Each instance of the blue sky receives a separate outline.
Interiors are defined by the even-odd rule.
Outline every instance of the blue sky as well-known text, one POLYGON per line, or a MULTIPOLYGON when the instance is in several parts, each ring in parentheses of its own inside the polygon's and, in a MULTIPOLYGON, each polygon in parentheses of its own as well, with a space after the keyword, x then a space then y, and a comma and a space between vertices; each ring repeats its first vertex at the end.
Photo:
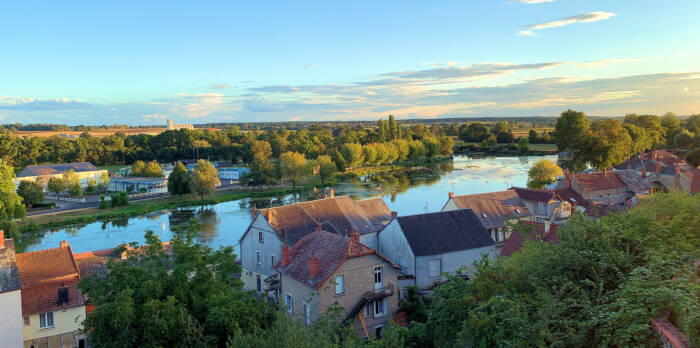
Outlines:
POLYGON ((595 115, 622 115, 628 113, 700 113, 700 21, 700 0, 651 1, 641 0, 464 0, 460 1, 366 1, 330 2, 233 1, 211 2, 144 1, 134 2, 3 2, 0 6, 0 122, 4 123, 129 124, 163 124, 167 118, 183 123, 315 120, 375 119, 394 113, 398 118, 555 115, 570 107, 595 115))

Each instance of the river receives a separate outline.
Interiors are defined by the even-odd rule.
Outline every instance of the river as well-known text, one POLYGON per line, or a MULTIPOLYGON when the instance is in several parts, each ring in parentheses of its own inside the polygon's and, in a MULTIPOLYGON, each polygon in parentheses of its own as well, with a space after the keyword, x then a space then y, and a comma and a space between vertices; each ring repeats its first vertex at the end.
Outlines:
MULTIPOLYGON (((112 248, 122 243, 136 242, 143 243, 145 231, 150 229, 160 236, 161 240, 170 240, 173 236, 172 228, 185 226, 192 217, 199 221, 197 242, 216 248, 223 246, 237 246, 239 239, 250 223, 250 211, 254 203, 258 207, 276 206, 320 197, 321 192, 309 192, 303 194, 252 200, 246 199, 231 201, 203 207, 192 207, 156 212, 140 216, 44 230, 36 232, 20 241, 19 248, 28 251, 57 247, 60 241, 66 240, 75 252, 112 248)), ((556 161, 556 156, 502 157, 478 157, 456 156, 452 162, 439 165, 434 168, 419 170, 398 174, 376 174, 361 178, 355 182, 338 184, 334 188, 336 195, 349 195, 354 198, 382 197, 392 210, 401 215, 407 215, 440 211, 447 200, 448 192, 453 192, 457 195, 480 193, 503 190, 513 186, 525 186, 529 167, 539 159, 546 158, 556 161)))

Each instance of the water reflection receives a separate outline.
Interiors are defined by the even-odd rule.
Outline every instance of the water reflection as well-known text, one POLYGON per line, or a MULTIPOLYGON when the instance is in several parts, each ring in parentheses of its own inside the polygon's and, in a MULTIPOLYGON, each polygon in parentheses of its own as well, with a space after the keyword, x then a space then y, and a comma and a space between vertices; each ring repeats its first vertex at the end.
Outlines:
MULTIPOLYGON (((18 249, 28 251, 56 247, 63 240, 67 240, 75 252, 111 248, 121 243, 144 242, 143 233, 148 229, 155 231, 162 240, 171 240, 174 229, 186 229, 191 219, 198 220, 198 241, 215 248, 222 246, 235 246, 249 224, 253 207, 265 208, 321 198, 324 190, 319 189, 291 195, 237 200, 209 206, 183 208, 156 212, 133 218, 124 218, 43 230, 23 236, 18 243, 18 249)), ((356 199, 382 197, 390 208, 402 215, 439 211, 446 202, 448 191, 459 195, 503 190, 513 186, 525 186, 527 179, 527 171, 531 164, 544 157, 494 157, 472 158, 458 155, 453 162, 436 165, 426 168, 413 168, 391 173, 378 173, 360 177, 334 187, 336 195, 348 195, 356 199)), ((556 156, 548 156, 549 159, 556 160, 556 156)))

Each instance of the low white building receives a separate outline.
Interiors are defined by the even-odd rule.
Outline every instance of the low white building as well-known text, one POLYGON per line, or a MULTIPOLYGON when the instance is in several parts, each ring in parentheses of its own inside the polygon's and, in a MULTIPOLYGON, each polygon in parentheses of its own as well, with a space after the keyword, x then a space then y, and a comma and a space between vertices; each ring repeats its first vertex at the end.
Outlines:
POLYGON ((399 284, 402 289, 408 286, 416 286, 422 289, 430 289, 436 284, 445 281, 445 274, 454 274, 462 268, 467 268, 466 276, 471 273, 469 269, 475 261, 481 260, 483 254, 492 258, 496 257, 495 244, 488 232, 471 209, 457 210, 397 217, 378 233, 378 251, 394 263, 401 267, 399 279, 399 284))
POLYGON ((14 182, 16 187, 23 181, 38 181, 45 187, 51 177, 55 177, 62 178, 64 173, 72 169, 78 178, 82 188, 86 188, 90 181, 94 180, 95 184, 99 184, 103 176, 108 175, 108 171, 99 169, 91 163, 87 162, 81 162, 77 163, 52 164, 46 165, 31 165, 26 167, 18 173, 14 182))
POLYGON ((22 308, 21 285, 15 252, 13 239, 5 239, 3 231, 0 231, 0 307, 2 314, 2 320, 0 320, 0 347, 21 347, 23 342, 22 313, 22 308))
POLYGON ((220 167, 222 168, 217 168, 218 172, 218 176, 220 180, 227 180, 238 181, 243 174, 250 172, 250 169, 246 167, 220 167))
POLYGON ((117 192, 122 191, 130 193, 163 193, 167 192, 167 180, 163 178, 141 177, 115 177, 110 180, 107 190, 111 192, 117 192))

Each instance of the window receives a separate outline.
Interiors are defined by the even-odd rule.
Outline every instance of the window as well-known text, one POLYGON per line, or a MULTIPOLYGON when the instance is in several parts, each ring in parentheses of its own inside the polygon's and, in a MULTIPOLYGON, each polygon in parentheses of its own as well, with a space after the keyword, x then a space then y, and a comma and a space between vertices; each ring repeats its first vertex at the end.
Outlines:
POLYGON ((366 304, 363 309, 363 314, 365 318, 368 318, 370 315, 373 304, 374 303, 370 302, 366 304))
POLYGON ((306 324, 311 324, 311 304, 305 301, 304 306, 305 320, 306 324))
POLYGON ((379 339, 382 337, 383 329, 384 325, 382 324, 383 325, 378 325, 374 327, 375 331, 375 338, 379 339))
POLYGON ((271 255, 270 258, 271 256, 271 266, 274 266, 276 262, 276 258, 275 255, 271 255))
POLYGON ((24 319, 24 324, 25 326, 29 326, 30 324, 30 318, 29 316, 25 316, 24 319))
POLYGON ((50 313, 43 313, 39 314, 39 325, 40 329, 54 327, 53 312, 48 312, 50 313))
POLYGON ((260 251, 256 251, 256 262, 257 264, 261 264, 261 255, 260 251))
POLYGON ((256 278, 256 282, 257 290, 258 292, 262 292, 262 282, 261 275, 257 275, 256 278))
POLYGON ((285 304, 287 309, 287 313, 291 315, 293 314, 293 301, 292 296, 288 293, 286 293, 285 296, 285 304))
POLYGON ((344 294, 344 275, 340 275, 335 278, 335 294, 337 295, 344 294))
POLYGON ((382 281, 382 270, 381 266, 378 266, 374 267, 374 276, 375 290, 380 289, 382 289, 383 286, 382 281))
POLYGON ((441 263, 442 262, 438 259, 434 260, 430 260, 429 263, 429 276, 432 277, 436 277, 440 276, 441 263))
POLYGON ((386 312, 386 298, 382 298, 384 299, 374 301, 374 316, 377 317, 383 316, 386 312))
POLYGON ((262 231, 260 231, 258 232, 259 236, 259 241, 261 244, 264 243, 264 235, 262 231))

